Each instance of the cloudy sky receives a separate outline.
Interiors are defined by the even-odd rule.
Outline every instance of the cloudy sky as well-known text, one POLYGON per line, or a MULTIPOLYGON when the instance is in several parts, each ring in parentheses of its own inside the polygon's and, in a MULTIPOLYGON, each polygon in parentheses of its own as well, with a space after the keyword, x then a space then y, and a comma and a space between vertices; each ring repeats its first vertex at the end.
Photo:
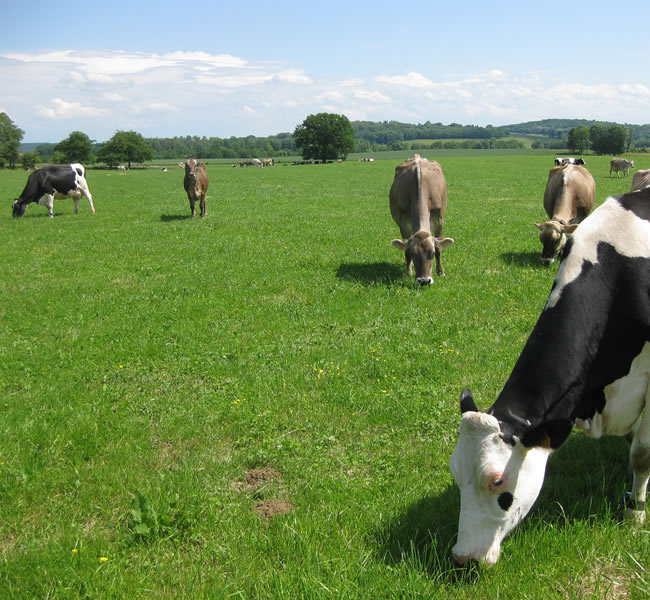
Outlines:
POLYGON ((16 1, 3 8, 3 34, 0 38, 0 107, 25 133, 24 142, 58 142, 77 129, 100 143, 119 130, 135 130, 146 137, 271 135, 292 130, 310 114, 327 111, 346 115, 350 120, 459 123, 494 126, 546 118, 583 118, 642 124, 650 122, 650 72, 645 67, 647 41, 642 24, 646 21, 647 1, 629 0, 618 5, 600 0, 561 3, 508 1, 423 2, 345 1, 216 2, 120 1, 71 5, 32 0, 27 11, 16 1))

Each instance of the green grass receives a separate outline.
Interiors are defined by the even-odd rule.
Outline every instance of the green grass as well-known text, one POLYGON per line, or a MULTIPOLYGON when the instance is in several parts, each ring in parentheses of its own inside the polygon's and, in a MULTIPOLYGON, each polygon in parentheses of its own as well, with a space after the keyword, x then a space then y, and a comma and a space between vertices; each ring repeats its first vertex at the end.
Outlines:
MULTIPOLYGON (((577 433, 551 459, 544 491, 529 517, 505 543, 501 561, 489 572, 456 571, 450 558, 458 517, 458 495, 446 465, 457 439, 459 391, 469 385, 484 409, 497 397, 544 303, 556 269, 539 266, 540 245, 532 222, 543 218, 542 196, 552 156, 422 152, 441 161, 450 188, 445 233, 457 241, 442 254, 447 275, 423 290, 403 276, 403 256, 389 244, 399 233, 388 212, 388 193, 397 159, 314 166, 234 169, 222 164, 209 164, 208 219, 191 221, 180 170, 88 171, 97 214, 93 217, 83 199, 77 216, 70 200, 55 201, 55 219, 47 219, 44 207, 31 205, 23 219, 11 220, 9 200, 23 190, 25 172, 0 171, 7 206, 0 227, 0 586, 1 598, 619 598, 646 598, 650 590, 648 530, 634 532, 619 524, 618 500, 626 487, 627 451, 621 439, 594 442, 577 433), (257 503, 281 499, 291 512, 268 519, 254 512, 257 503), (246 474, 257 468, 275 474, 260 486, 249 485, 246 474)), ((608 179, 608 157, 588 157, 587 165, 596 178, 598 205, 610 194, 628 191, 631 179, 608 179)))

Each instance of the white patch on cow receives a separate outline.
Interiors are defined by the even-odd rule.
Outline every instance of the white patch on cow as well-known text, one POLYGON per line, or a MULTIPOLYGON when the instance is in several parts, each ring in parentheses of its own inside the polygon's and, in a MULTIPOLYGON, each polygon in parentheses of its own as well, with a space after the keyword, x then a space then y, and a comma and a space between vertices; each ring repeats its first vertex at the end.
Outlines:
POLYGON ((458 537, 452 552, 457 561, 464 563, 471 559, 476 560, 487 566, 491 566, 499 559, 501 541, 527 514, 537 498, 543 483, 546 464, 551 450, 538 447, 527 449, 518 441, 513 447, 502 439, 499 424, 495 417, 482 413, 469 411, 464 413, 461 420, 459 441, 450 459, 450 469, 461 493, 461 501, 458 537), (499 498, 504 495, 511 495, 512 501, 507 510, 500 506, 499 498))
POLYGON ((606 403, 602 413, 596 413, 593 418, 586 420, 576 420, 576 426, 587 432, 591 437, 598 438, 604 434, 623 436, 632 431, 646 405, 650 400, 650 342, 646 342, 641 352, 632 362, 628 374, 616 380, 604 388, 606 403))
POLYGON ((555 282, 555 286, 549 297, 546 308, 552 308, 557 304, 564 288, 580 275, 584 262, 597 263, 597 247, 600 242, 605 242, 613 246, 620 255, 632 258, 650 258, 650 222, 638 218, 635 213, 622 207, 615 198, 610 197, 586 219, 582 222, 573 235, 573 247, 569 255, 561 263, 555 282))

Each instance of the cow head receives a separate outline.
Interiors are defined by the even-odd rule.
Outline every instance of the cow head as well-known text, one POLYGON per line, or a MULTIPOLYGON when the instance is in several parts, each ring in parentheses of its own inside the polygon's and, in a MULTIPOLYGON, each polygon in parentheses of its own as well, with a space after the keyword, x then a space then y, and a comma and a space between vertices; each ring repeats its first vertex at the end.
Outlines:
POLYGON ((473 559, 485 566, 492 566, 499 558, 502 540, 528 513, 538 496, 544 480, 546 463, 551 450, 559 446, 567 437, 571 429, 571 423, 565 421, 545 423, 528 431, 521 439, 505 434, 499 421, 492 415, 478 412, 468 389, 461 394, 461 409, 462 413, 459 441, 450 459, 450 469, 461 495, 458 538, 452 552, 456 561, 462 565, 473 559))
POLYGON ((396 239, 392 240, 392 245, 400 250, 405 251, 407 255, 407 264, 410 270, 410 257, 415 264, 415 268, 416 282, 422 285, 430 285, 433 283, 432 272, 433 258, 437 256, 439 257, 442 250, 455 242, 452 238, 441 238, 433 237, 430 232, 420 231, 413 235, 408 239, 396 239))
POLYGON ((25 212, 27 207, 27 203, 21 202, 16 198, 13 203, 12 216, 15 218, 23 216, 25 212))
POLYGON ((566 244, 567 236, 575 231, 577 224, 568 225, 562 221, 552 220, 544 223, 537 223, 533 224, 540 230, 540 241, 542 242, 543 248, 540 260, 546 266, 550 265, 561 252, 566 244))

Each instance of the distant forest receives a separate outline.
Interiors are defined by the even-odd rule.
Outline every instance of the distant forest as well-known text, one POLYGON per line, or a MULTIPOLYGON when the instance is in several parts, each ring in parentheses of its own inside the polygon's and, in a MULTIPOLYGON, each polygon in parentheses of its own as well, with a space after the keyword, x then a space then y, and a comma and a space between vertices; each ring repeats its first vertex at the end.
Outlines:
MULTIPOLYGON (((569 130, 580 125, 590 127, 596 123, 611 125, 615 123, 578 119, 547 119, 542 120, 496 127, 489 125, 485 127, 471 125, 432 123, 414 124, 395 121, 372 122, 368 121, 353 121, 355 152, 366 153, 388 150, 410 150, 472 148, 480 149, 503 148, 523 148, 527 146, 517 137, 526 137, 533 148, 565 149, 569 130)), ((155 159, 173 159, 192 156, 207 159, 238 159, 254 157, 271 157, 292 156, 298 154, 292 133, 281 133, 268 137, 249 136, 228 138, 189 136, 166 138, 144 138, 153 150, 155 159)), ((641 125, 625 124, 633 133, 633 147, 638 149, 650 147, 650 124, 641 125)), ((21 151, 36 151, 45 162, 53 155, 56 144, 22 144, 21 151)), ((95 152, 102 147, 100 143, 95 145, 95 152)))

